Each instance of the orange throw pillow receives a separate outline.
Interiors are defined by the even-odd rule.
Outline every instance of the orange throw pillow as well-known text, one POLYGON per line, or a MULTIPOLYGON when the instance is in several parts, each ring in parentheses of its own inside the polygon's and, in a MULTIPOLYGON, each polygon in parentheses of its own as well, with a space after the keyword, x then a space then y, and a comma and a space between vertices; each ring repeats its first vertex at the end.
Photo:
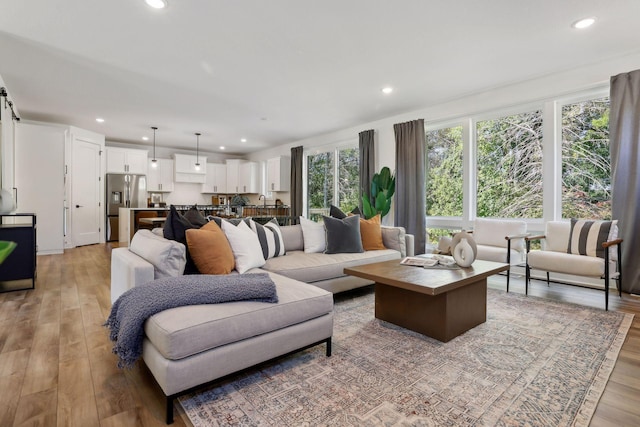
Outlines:
POLYGON ((223 231, 214 221, 210 221, 199 229, 192 229, 186 230, 186 239, 189 252, 196 266, 201 274, 228 274, 234 269, 235 265, 234 257, 229 243, 223 231))
POLYGON ((360 227, 363 250, 379 250, 386 249, 383 243, 381 228, 381 216, 379 214, 374 217, 367 220, 367 219, 360 218, 360 227))

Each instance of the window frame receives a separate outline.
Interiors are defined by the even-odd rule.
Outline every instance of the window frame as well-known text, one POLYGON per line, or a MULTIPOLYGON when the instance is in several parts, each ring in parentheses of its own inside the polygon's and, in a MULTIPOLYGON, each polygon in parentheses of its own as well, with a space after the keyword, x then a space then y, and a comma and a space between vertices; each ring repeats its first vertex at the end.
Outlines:
POLYGON ((339 168, 339 151, 345 149, 352 149, 359 150, 359 143, 358 139, 351 139, 343 141, 314 147, 303 151, 303 213, 302 213, 305 218, 309 218, 308 205, 308 157, 311 155, 315 155, 323 153, 332 152, 334 156, 333 173, 334 171, 333 194, 333 201, 339 203, 339 184, 338 180, 339 168))
POLYGON ((556 96, 490 110, 471 113, 425 123, 425 132, 455 126, 463 125, 463 217, 432 217, 426 216, 426 224, 428 228, 448 228, 453 230, 470 229, 476 217, 477 183, 477 122, 534 111, 541 110, 543 123, 542 134, 542 147, 543 213, 542 218, 523 218, 531 232, 543 231, 545 222, 555 220, 567 220, 562 218, 562 107, 566 105, 610 96, 608 83, 599 85, 583 90, 562 94, 556 96))

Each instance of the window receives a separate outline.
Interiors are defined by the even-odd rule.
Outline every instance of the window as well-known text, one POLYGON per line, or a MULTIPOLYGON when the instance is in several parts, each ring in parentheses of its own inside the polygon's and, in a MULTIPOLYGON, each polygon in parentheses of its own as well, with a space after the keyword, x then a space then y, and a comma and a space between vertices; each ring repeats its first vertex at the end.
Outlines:
POLYGON ((455 217, 461 217, 463 213, 463 173, 462 152, 463 148, 462 131, 462 126, 456 126, 426 132, 426 153, 427 157, 426 182, 426 216, 455 217))
POLYGON ((479 122, 476 127, 477 149, 477 195, 476 216, 481 217, 516 218, 542 218, 543 209, 542 162, 542 112, 538 110, 479 122))
POLYGON ((331 204, 338 206, 342 210, 347 212, 358 206, 359 188, 359 149, 350 147, 344 147, 320 153, 307 155, 307 174, 306 178, 307 192, 307 218, 320 222, 322 215, 327 215, 331 204))
POLYGON ((338 165, 339 169, 338 178, 338 187, 339 191, 338 198, 338 207, 344 212, 349 212, 359 205, 359 187, 360 183, 359 170, 359 150, 356 148, 343 149, 338 151, 339 160, 338 165))
POLYGON ((563 105, 562 110, 562 218, 568 218, 611 219, 611 181, 609 139, 609 97, 563 105))

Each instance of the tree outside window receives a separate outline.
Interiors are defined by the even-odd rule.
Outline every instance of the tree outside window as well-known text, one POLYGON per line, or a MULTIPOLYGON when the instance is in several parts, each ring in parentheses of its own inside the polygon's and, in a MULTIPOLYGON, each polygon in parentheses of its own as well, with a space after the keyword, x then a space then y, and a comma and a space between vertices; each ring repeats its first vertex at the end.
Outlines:
POLYGON ((564 105, 562 109, 562 218, 611 219, 611 178, 609 140, 609 97, 564 105))
POLYGON ((338 165, 339 169, 338 178, 338 186, 339 196, 338 194, 339 208, 344 212, 349 212, 359 205, 359 150, 355 148, 343 149, 338 152, 339 160, 338 165))
MULTIPOLYGON (((434 217, 462 217, 463 213, 463 149, 462 126, 457 126, 426 131, 426 154, 427 158, 426 165, 426 215, 434 217)), ((435 244, 441 236, 448 236, 451 231, 446 229, 428 228, 430 242, 435 244)))
POLYGON ((478 217, 517 218, 542 218, 543 210, 542 161, 542 111, 534 111, 477 122, 477 200, 476 213, 478 217))
POLYGON ((307 155, 307 210, 309 219, 316 221, 321 221, 322 215, 328 215, 331 204, 338 206, 342 210, 347 212, 358 206, 359 188, 359 150, 355 148, 344 148, 321 153, 307 155))

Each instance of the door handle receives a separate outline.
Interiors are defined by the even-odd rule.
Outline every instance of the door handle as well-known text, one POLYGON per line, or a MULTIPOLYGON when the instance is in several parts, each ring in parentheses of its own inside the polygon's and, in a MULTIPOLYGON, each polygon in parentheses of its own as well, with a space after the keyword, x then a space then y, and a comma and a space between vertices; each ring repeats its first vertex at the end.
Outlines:
POLYGON ((83 207, 84 206, 78 205, 74 206, 77 208, 83 207))

